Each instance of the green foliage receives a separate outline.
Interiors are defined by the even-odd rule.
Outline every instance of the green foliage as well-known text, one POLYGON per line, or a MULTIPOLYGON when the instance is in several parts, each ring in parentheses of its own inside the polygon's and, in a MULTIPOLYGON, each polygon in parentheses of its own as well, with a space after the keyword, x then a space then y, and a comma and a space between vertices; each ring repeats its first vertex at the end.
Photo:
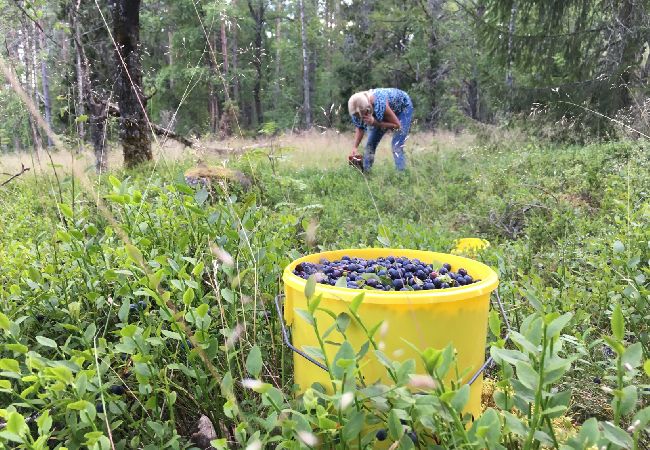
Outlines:
POLYGON ((205 414, 217 431, 214 448, 305 448, 317 441, 324 448, 375 448, 379 428, 402 448, 627 448, 642 448, 648 440, 649 298, 648 152, 634 144, 550 147, 536 143, 508 143, 412 156, 408 173, 398 174, 381 162, 366 180, 345 165, 330 170, 300 169, 271 164, 262 150, 234 163, 256 180, 248 192, 221 185, 191 188, 183 182, 183 167, 170 165, 151 176, 151 168, 101 177, 92 196, 81 191, 75 179, 21 177, 0 191, 5 213, 0 216, 0 405, 0 444, 12 448, 119 448, 189 448, 200 416, 205 414), (514 328, 504 340, 504 322, 493 312, 489 319, 490 352, 499 366, 486 373, 496 387, 486 411, 474 421, 462 412, 469 390, 454 372, 454 348, 422 348, 418 353, 433 384, 419 392, 412 389, 414 361, 393 361, 381 352, 375 324, 366 324, 359 312, 365 298, 361 292, 326 330, 316 314, 327 310, 315 279, 307 282, 308 305, 296 317, 311 324, 320 345, 305 350, 329 367, 330 385, 309 387, 301 397, 293 395, 292 354, 282 346, 280 317, 270 312, 284 266, 301 255, 323 249, 383 245, 449 252, 456 237, 484 236, 492 245, 478 256, 500 273, 500 294, 514 328), (390 384, 365 386, 360 378, 362 356, 369 352, 382 360, 390 384), (328 336, 354 332, 366 337, 365 349, 342 344, 333 358, 325 358, 328 336), (108 206, 109 218, 94 204, 97 193, 108 206), (564 430, 561 419, 571 417, 576 425, 564 430))

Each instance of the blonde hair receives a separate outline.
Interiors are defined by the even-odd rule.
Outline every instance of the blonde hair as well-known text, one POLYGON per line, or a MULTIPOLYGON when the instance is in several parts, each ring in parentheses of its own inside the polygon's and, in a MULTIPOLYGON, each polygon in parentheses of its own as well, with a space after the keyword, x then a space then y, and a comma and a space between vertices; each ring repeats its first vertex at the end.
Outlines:
POLYGON ((353 94, 348 101, 348 106, 349 114, 352 115, 357 114, 362 115, 363 112, 368 112, 372 110, 372 108, 369 97, 369 91, 364 91, 353 94))

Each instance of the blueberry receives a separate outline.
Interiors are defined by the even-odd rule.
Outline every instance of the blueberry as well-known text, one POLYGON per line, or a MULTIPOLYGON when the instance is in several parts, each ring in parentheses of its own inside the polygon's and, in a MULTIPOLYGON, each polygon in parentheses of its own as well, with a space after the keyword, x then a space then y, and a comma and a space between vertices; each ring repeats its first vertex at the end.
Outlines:
POLYGON ((346 255, 342 257, 341 260, 346 261, 350 261, 350 257, 346 255))
POLYGON ((424 271, 420 269, 416 271, 416 276, 421 279, 424 279, 426 276, 424 271))
POLYGON ((399 289, 399 291, 408 291, 409 289, 405 287, 401 287, 403 288, 399 289))
POLYGON ((396 279, 394 278, 399 278, 399 275, 397 269, 391 268, 388 272, 391 278, 396 279))
POLYGON ((104 413, 104 407, 102 403, 101 402, 96 404, 96 412, 99 413, 104 413))
POLYGON ((386 440, 388 435, 386 430, 384 429, 379 429, 376 434, 376 438, 378 441, 382 441, 386 440))
POLYGON ((406 264, 404 268, 408 271, 413 271, 415 270, 415 266, 413 264, 409 263, 407 264, 406 264))
POLYGON ((447 263, 444 263, 443 266, 445 268, 449 271, 451 271, 451 265, 447 263))
POLYGON ((450 272, 452 271, 448 272, 448 275, 453 279, 455 279, 457 276, 458 275, 454 272, 450 272))
POLYGON ((139 309, 142 310, 146 309, 147 305, 148 304, 144 301, 139 301, 138 304, 139 309))
POLYGON ((357 289, 359 287, 357 283, 353 281, 351 281, 347 283, 347 287, 353 289, 357 289))
POLYGON ((448 273, 450 271, 447 268, 443 267, 441 268, 440 268, 438 272, 440 275, 444 275, 448 273))
POLYGON ((402 279, 398 278, 394 280, 393 281, 393 286, 397 289, 403 288, 404 284, 404 282, 402 279))
POLYGON ((450 285, 447 283, 442 283, 440 287, 441 289, 445 289, 450 288, 450 285))
POLYGON ((472 277, 469 275, 465 275, 464 278, 465 284, 471 284, 473 281, 472 277))
POLYGON ((598 377, 594 377, 593 380, 594 383, 597 384, 601 384, 601 379, 598 377))
POLYGON ((441 288, 443 283, 442 282, 439 278, 435 278, 432 282, 433 283, 435 288, 441 288))
POLYGON ((377 286, 378 282, 376 279, 372 278, 371 278, 366 281, 366 283, 367 285, 373 287, 377 286))
POLYGON ((466 276, 467 274, 467 273, 466 269, 462 268, 459 268, 458 270, 458 274, 463 275, 461 276, 466 276))
POLYGON ((458 286, 462 286, 466 284, 464 278, 465 277, 458 276, 455 281, 458 286))
POLYGON ((391 289, 391 287, 387 285, 386 284, 383 288, 384 291, 390 291, 391 289))
POLYGON ((385 259, 391 263, 394 263, 395 262, 395 258, 393 256, 389 256, 385 259))
POLYGON ((125 393, 125 389, 123 385, 114 385, 109 388, 109 392, 116 395, 122 395, 125 393))
POLYGON ((438 273, 434 271, 430 273, 429 276, 430 279, 433 280, 438 277, 438 273))
POLYGON ((378 276, 386 276, 387 272, 386 270, 379 270, 377 273, 378 276))
POLYGON ((413 287, 413 290, 417 291, 422 290, 422 287, 420 285, 416 284, 415 284, 411 287, 413 287))
POLYGON ((130 304, 129 307, 130 310, 133 311, 137 310, 138 309, 138 305, 136 304, 130 304))
POLYGON ((435 285, 434 284, 430 282, 425 282, 423 286, 423 289, 427 290, 431 290, 435 289, 435 285))
POLYGON ((408 431, 408 436, 410 437, 414 444, 417 444, 418 441, 416 433, 414 431, 410 431, 409 433, 408 431))

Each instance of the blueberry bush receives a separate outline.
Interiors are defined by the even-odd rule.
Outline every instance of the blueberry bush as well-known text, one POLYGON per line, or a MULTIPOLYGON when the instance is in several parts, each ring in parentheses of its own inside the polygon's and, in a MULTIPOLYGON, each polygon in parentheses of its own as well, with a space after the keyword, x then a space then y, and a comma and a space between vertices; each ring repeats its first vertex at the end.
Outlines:
MULTIPOLYGON (((421 155, 404 175, 379 164, 366 176, 344 163, 336 169, 297 168, 256 151, 229 163, 254 180, 249 190, 225 183, 187 185, 182 174, 189 164, 170 164, 96 178, 87 189, 76 178, 26 175, 0 189, 0 306, 0 447, 29 449, 332 448, 601 449, 642 449, 650 445, 650 329, 650 226, 650 163, 647 146, 636 142, 550 147, 540 143, 505 142, 421 155), (303 268, 309 305, 298 320, 307 320, 320 337, 359 326, 368 331, 364 349, 343 343, 328 366, 331 386, 311 386, 298 396, 292 381, 292 353, 283 346, 280 319, 270 305, 281 290, 281 272, 292 259, 321 250, 383 246, 449 252, 459 236, 484 236, 492 245, 476 256, 499 272, 500 292, 512 330, 508 331, 496 310, 490 314, 488 355, 496 362, 486 373, 485 412, 474 420, 462 412, 470 391, 460 378, 448 381, 454 366, 454 348, 421 348, 418 352, 428 373, 414 374, 414 361, 396 362, 381 353, 375 332, 380 324, 366 324, 356 310, 363 301, 363 289, 333 330, 320 330, 314 314, 321 308, 313 268, 303 268), (376 353, 393 380, 391 385, 365 385, 360 377, 360 359, 368 350, 376 353)), ((355 281, 343 278, 347 287, 400 289, 398 267, 373 268, 373 277, 354 262, 355 281)), ((431 267, 414 262, 411 290, 446 276, 450 285, 475 281, 459 268, 431 267)), ((330 264, 328 280, 337 283, 336 265, 330 264)))

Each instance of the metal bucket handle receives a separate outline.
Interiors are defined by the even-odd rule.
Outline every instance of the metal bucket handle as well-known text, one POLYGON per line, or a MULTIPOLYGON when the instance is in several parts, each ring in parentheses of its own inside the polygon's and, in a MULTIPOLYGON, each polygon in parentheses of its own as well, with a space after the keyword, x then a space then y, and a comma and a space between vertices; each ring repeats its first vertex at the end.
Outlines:
MULTIPOLYGON (((281 305, 281 301, 285 296, 284 294, 280 294, 275 297, 275 306, 280 319, 284 343, 291 350, 325 371, 329 371, 325 365, 313 358, 294 346, 291 342, 289 329, 285 325, 283 313, 283 308, 281 305)), ((505 309, 501 300, 497 289, 494 291, 499 309, 504 322, 506 326, 506 330, 505 341, 508 342, 511 329, 510 327, 510 323, 505 312, 505 309)), ((476 373, 473 374, 468 383, 470 385, 488 368, 493 364, 493 357, 490 356, 476 373)))

